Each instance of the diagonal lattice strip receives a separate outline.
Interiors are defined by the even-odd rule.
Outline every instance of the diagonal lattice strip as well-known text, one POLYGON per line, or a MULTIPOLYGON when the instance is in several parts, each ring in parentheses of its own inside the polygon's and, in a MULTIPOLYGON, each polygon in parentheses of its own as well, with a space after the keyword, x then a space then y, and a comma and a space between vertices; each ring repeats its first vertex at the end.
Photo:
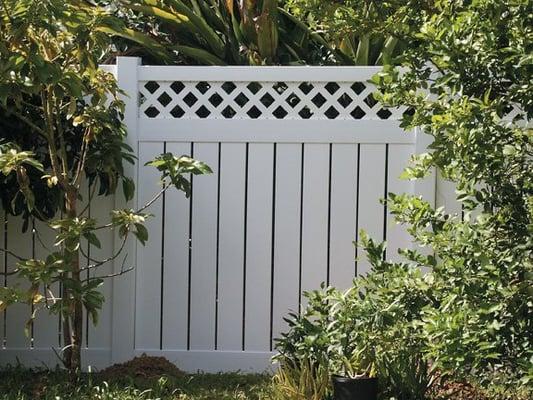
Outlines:
POLYGON ((308 119, 325 120, 351 120, 355 119, 382 120, 396 120, 401 118, 406 109, 386 109, 380 106, 373 96, 374 87, 369 82, 306 82, 282 81, 274 82, 252 81, 245 82, 215 81, 146 81, 139 84, 139 115, 143 118, 200 119, 241 119, 304 120, 308 119))

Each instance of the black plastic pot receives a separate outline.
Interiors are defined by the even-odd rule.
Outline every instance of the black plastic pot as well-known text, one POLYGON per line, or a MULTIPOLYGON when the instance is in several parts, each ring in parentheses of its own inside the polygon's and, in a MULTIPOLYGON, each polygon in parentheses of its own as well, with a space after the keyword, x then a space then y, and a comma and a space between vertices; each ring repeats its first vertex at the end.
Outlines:
POLYGON ((363 377, 354 379, 342 376, 334 375, 332 378, 333 383, 334 397, 335 400, 377 400, 378 390, 378 379, 376 378, 363 377))

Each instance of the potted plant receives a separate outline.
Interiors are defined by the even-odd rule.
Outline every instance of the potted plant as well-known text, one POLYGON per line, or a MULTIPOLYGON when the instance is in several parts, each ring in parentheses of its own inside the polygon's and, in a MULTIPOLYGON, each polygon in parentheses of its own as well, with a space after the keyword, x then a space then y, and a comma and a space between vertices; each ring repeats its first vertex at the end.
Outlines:
POLYGON ((371 334, 365 327, 365 314, 355 287, 342 294, 332 309, 330 329, 330 336, 332 340, 330 360, 331 364, 333 391, 335 400, 376 400, 378 393, 378 381, 376 374, 375 352, 373 348, 371 334))
POLYGON ((337 373, 332 375, 332 380, 334 396, 335 400, 376 400, 378 393, 378 380, 376 376, 376 369, 373 361, 364 356, 365 348, 357 351, 350 357, 342 356, 342 372, 337 373))

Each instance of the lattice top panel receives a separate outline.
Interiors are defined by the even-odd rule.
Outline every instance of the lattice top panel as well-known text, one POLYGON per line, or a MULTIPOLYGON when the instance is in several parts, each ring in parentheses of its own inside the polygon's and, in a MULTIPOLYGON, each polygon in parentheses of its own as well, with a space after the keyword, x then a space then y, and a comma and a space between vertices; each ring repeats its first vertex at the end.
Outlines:
POLYGON ((143 118, 186 119, 222 119, 319 120, 399 120, 404 109, 384 109, 378 104, 371 93, 376 89, 367 82, 249 82, 187 81, 141 81, 139 86, 140 96, 139 116, 143 118))

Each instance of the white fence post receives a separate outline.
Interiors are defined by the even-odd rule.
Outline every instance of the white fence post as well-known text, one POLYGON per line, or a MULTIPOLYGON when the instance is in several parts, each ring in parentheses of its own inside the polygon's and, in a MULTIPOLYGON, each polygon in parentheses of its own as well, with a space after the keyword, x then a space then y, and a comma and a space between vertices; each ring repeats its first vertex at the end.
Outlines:
MULTIPOLYGON (((113 279, 113 300, 112 342, 111 357, 113 363, 125 361, 132 358, 134 349, 135 288, 135 271, 113 279)), ((134 57, 117 57, 116 76, 120 89, 126 93, 123 99, 125 106, 124 123, 127 129, 126 143, 131 147, 136 155, 138 154, 138 80, 137 75, 138 67, 141 63, 141 59, 134 57)), ((136 241, 131 238, 123 250, 127 256, 126 264, 136 267, 136 241)), ((128 207, 137 208, 137 196, 127 204, 122 193, 116 193, 115 209, 128 207)), ((138 169, 137 165, 124 164, 125 175, 131 178, 137 185, 137 175, 138 169)), ((115 273, 120 272, 122 258, 115 263, 115 273)), ((120 247, 121 241, 115 234, 115 251, 120 247)))

